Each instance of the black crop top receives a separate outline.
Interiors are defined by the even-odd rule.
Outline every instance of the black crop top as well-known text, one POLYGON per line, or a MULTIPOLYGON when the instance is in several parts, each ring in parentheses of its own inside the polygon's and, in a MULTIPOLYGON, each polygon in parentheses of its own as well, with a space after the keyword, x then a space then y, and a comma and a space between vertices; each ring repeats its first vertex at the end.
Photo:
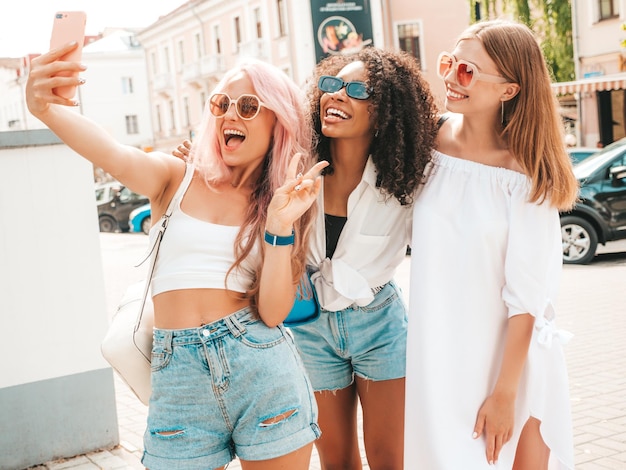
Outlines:
POLYGON ((326 258, 332 258, 337 246, 338 240, 345 224, 347 220, 347 217, 337 216, 326 214, 325 215, 326 256, 326 258))

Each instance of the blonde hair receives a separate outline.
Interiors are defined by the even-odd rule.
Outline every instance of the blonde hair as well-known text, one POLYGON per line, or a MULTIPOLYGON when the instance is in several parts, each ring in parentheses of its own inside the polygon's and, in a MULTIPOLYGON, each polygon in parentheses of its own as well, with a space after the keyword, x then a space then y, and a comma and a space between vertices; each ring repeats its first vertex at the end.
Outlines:
POLYGON ((564 140, 564 131, 558 111, 557 100, 551 89, 549 73, 541 50, 531 30, 526 25, 504 20, 491 20, 477 23, 466 30, 458 40, 475 39, 479 40, 504 77, 510 82, 519 84, 520 90, 515 97, 504 103, 504 127, 502 135, 515 159, 522 167, 532 182, 530 197, 531 202, 541 202, 548 199, 552 205, 560 210, 570 210, 577 199, 578 191, 578 183, 573 173, 571 161, 565 149, 564 140))

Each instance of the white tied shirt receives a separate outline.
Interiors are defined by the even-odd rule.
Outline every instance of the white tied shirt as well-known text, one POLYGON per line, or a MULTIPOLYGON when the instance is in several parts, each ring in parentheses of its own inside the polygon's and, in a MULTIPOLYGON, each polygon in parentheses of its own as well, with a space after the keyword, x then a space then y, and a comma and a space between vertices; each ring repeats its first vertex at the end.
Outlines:
POLYGON ((366 306, 375 299, 372 289, 385 284, 393 278, 397 267, 404 259, 411 236, 412 214, 412 206, 408 205, 402 206, 395 197, 384 194, 376 186, 377 172, 370 156, 367 162, 360 182, 348 198, 347 221, 341 233, 332 259, 326 258, 326 248, 323 183, 318 200, 319 208, 315 231, 312 240, 308 263, 318 269, 311 277, 316 289, 321 306, 328 311, 339 311, 355 303, 360 306, 366 306))

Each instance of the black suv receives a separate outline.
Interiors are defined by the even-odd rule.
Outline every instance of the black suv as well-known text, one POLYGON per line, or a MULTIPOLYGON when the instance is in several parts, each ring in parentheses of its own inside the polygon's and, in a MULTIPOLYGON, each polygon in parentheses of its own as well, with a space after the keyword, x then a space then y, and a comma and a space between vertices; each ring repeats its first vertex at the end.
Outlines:
POLYGON ((607 242, 626 238, 626 137, 609 145, 587 159, 574 166, 574 172, 581 185, 578 202, 572 211, 560 214, 564 263, 571 264, 587 264, 594 258, 598 243, 604 244, 607 242))
POLYGON ((100 232, 116 232, 118 231, 127 232, 129 229, 128 221, 130 212, 136 208, 149 202, 148 198, 133 192, 118 182, 99 184, 95 190, 99 221, 100 232))

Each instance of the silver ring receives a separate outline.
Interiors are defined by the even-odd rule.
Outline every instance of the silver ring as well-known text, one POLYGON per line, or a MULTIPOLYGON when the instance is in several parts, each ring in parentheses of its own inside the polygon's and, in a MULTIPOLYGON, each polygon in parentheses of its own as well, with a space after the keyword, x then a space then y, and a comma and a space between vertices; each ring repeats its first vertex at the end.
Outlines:
POLYGON ((303 177, 303 175, 301 172, 296 175, 296 179, 299 179, 303 177))
POLYGON ((303 185, 299 184, 295 186, 294 189, 296 191, 300 191, 302 187, 302 186, 303 185))

